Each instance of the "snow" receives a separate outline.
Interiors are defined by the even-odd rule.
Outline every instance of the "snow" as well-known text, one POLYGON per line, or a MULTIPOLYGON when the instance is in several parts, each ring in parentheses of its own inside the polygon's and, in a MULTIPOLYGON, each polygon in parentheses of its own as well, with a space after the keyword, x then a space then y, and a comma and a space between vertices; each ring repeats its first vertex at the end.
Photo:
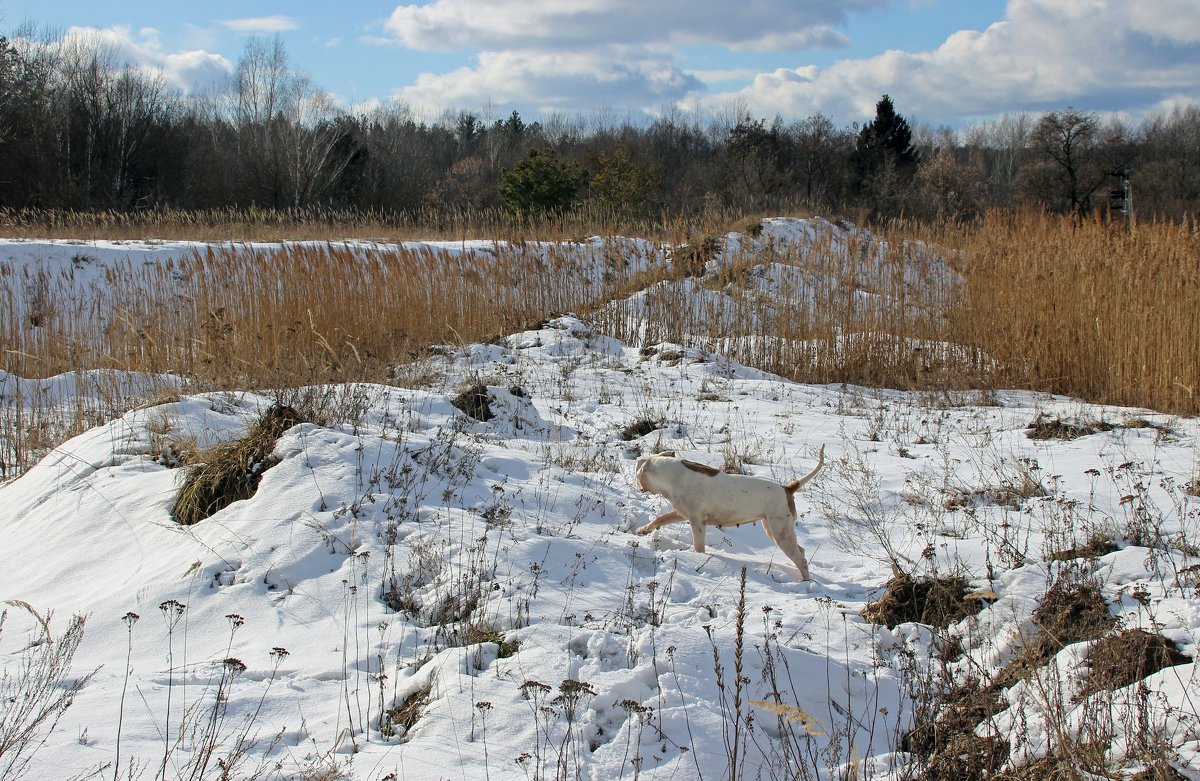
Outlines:
MULTIPOLYGON (((125 411, 65 442, 25 474, 0 485, 0 601, 26 601, 61 630, 72 613, 88 617, 74 672, 95 671, 35 758, 29 779, 61 779, 113 762, 117 752, 155 778, 167 750, 167 778, 186 776, 204 744, 198 726, 217 713, 220 757, 242 736, 253 743, 240 771, 336 764, 351 778, 722 778, 735 740, 746 777, 792 777, 803 760, 821 777, 904 775, 900 737, 913 725, 912 666, 930 662, 935 633, 914 623, 887 630, 860 615, 892 573, 879 548, 881 538, 919 568, 963 572, 999 600, 949 630, 963 641, 965 664, 992 673, 1012 657, 1041 597, 1065 564, 1047 555, 1106 530, 1124 542, 1094 565, 1105 599, 1126 625, 1158 629, 1193 658, 1200 638, 1200 598, 1193 556, 1130 543, 1127 531, 1151 517, 1162 539, 1197 545, 1200 501, 1183 489, 1196 475, 1198 422, 1022 391, 940 394, 794 383, 683 344, 617 342, 570 314, 492 345, 465 345, 435 359, 443 378, 432 387, 346 386, 361 414, 324 425, 300 423, 282 435, 255 494, 188 528, 169 515, 184 472, 159 457, 163 437, 195 437, 201 447, 241 436, 275 400, 270 394, 209 393, 125 411), (820 446, 826 447, 826 470, 797 497, 799 542, 807 549, 814 580, 805 583, 757 525, 708 531, 706 554, 694 553, 686 523, 641 538, 632 530, 665 509, 662 499, 637 492, 631 473, 637 454, 663 448, 715 466, 738 463, 747 473, 783 482, 810 470, 820 446), (1114 423, 1113 427, 1072 441, 1031 440, 1024 430, 1039 415, 1114 423), (450 404, 457 387, 477 378, 489 386, 495 418, 476 422, 450 404), (380 715, 428 686, 428 704, 410 729, 379 729, 380 715), (663 421, 661 428, 627 442, 620 431, 639 417, 663 421), (1003 502, 1026 477, 1042 491, 1003 502), (394 586, 405 601, 398 611, 383 600, 394 586), (229 683, 229 658, 246 665, 229 683), (1158 427, 1121 426, 1135 417, 1158 427)), ((1200 773, 1200 722, 1194 665, 1186 664, 1150 675, 1147 726, 1172 740, 1180 762, 1200 773)), ((102 276, 92 266, 166 262, 195 245, 89 243, 83 270, 70 263, 75 245, 7 241, 0 251, 9 266, 102 276)), ((1020 683, 993 724, 1022 740, 1026 760, 1044 754, 1054 738, 1032 683, 1020 683)), ((726 243, 844 240, 847 230, 821 221, 766 220, 758 238, 736 236, 726 243)), ((0 665, 11 671, 40 632, 32 617, 12 607, 0 638, 0 665)), ((1071 692, 1087 648, 1068 645, 1044 672, 1071 692)), ((11 400, 18 382, 70 400, 84 374, 33 382, 5 374, 2 393, 11 400)), ((1133 709, 1131 686, 1104 700, 1118 727, 1133 709)), ((768 267, 752 277, 764 295, 795 271, 768 267)), ((123 382, 182 386, 177 379, 110 374, 123 382)), ((1121 727, 1109 753, 1121 759, 1136 735, 1121 727)), ((630 242, 629 262, 649 262, 658 248, 630 242)), ((1068 722, 1095 712, 1095 704, 1066 702, 1068 722)), ((485 253, 489 246, 457 243, 427 248, 485 253)), ((605 239, 577 245, 598 253, 605 239)))

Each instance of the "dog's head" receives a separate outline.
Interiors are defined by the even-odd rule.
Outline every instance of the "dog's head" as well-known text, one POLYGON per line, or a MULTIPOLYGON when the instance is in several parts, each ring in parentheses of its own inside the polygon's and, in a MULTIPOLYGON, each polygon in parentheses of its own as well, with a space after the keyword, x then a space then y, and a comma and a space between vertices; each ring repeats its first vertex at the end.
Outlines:
POLYGON ((639 491, 645 492, 649 490, 645 482, 645 473, 651 456, 643 456, 638 458, 635 467, 635 483, 639 491))
POLYGON ((638 489, 643 492, 656 492, 656 488, 651 483, 650 476, 654 473, 653 465, 657 459, 673 459, 676 451, 664 451, 654 454, 641 456, 637 459, 635 467, 635 483, 638 489))

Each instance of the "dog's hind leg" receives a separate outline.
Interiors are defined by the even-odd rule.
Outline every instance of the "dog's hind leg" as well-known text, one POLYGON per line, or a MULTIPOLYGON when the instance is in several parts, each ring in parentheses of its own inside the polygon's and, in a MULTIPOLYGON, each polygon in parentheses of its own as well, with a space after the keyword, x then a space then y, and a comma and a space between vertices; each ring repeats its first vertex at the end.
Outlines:
POLYGON ((798 569, 802 580, 810 580, 804 548, 798 544, 793 523, 789 520, 784 524, 774 523, 769 518, 764 521, 764 529, 771 540, 788 556, 798 569))
POLYGON ((659 516, 652 521, 636 529, 637 534, 645 535, 663 526, 679 521, 684 520, 684 517, 675 510, 672 510, 659 516))

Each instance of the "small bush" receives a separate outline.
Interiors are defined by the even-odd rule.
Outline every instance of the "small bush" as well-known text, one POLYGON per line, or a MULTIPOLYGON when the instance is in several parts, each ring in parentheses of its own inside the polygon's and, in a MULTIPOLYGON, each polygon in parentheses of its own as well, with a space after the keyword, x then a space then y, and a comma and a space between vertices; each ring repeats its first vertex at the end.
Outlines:
POLYGON ((210 517, 234 502, 252 498, 263 473, 275 464, 270 457, 279 437, 294 425, 305 421, 295 409, 289 406, 273 405, 243 437, 217 446, 210 451, 203 462, 188 472, 172 510, 172 516, 180 525, 192 525, 210 517))
POLYGON ((763 227, 762 220, 755 218, 746 218, 736 224, 733 230, 757 239, 762 233, 763 227))
POLYGON ((675 249, 672 255, 673 266, 678 277, 703 277, 708 262, 716 258, 724 246, 723 240, 719 237, 708 235, 690 243, 681 245, 675 249))

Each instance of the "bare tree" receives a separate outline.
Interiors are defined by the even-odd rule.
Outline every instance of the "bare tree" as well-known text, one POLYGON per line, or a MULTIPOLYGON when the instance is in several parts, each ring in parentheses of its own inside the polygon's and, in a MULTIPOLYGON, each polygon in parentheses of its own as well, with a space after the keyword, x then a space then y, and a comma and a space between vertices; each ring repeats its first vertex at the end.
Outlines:
POLYGON ((1138 191, 1139 209, 1165 214, 1196 213, 1200 210, 1200 108, 1192 106, 1174 108, 1169 114, 1153 116, 1144 123, 1140 133, 1139 144, 1143 161, 1134 175, 1134 188, 1138 191))
POLYGON ((1051 112, 1043 116, 1034 128, 1031 139, 1034 151, 1050 164, 1040 183, 1052 182, 1055 186, 1055 195, 1064 200, 1069 210, 1082 214, 1089 209, 1091 196, 1105 179, 1105 172, 1098 168, 1095 152, 1099 130, 1099 123, 1095 115, 1070 108, 1062 112, 1051 112))
POLYGON ((837 128, 829 117, 817 113, 792 126, 791 133, 794 139, 793 164, 799 187, 805 201, 814 206, 825 206, 836 208, 840 203, 845 187, 845 162, 853 146, 852 135, 846 130, 837 128))

